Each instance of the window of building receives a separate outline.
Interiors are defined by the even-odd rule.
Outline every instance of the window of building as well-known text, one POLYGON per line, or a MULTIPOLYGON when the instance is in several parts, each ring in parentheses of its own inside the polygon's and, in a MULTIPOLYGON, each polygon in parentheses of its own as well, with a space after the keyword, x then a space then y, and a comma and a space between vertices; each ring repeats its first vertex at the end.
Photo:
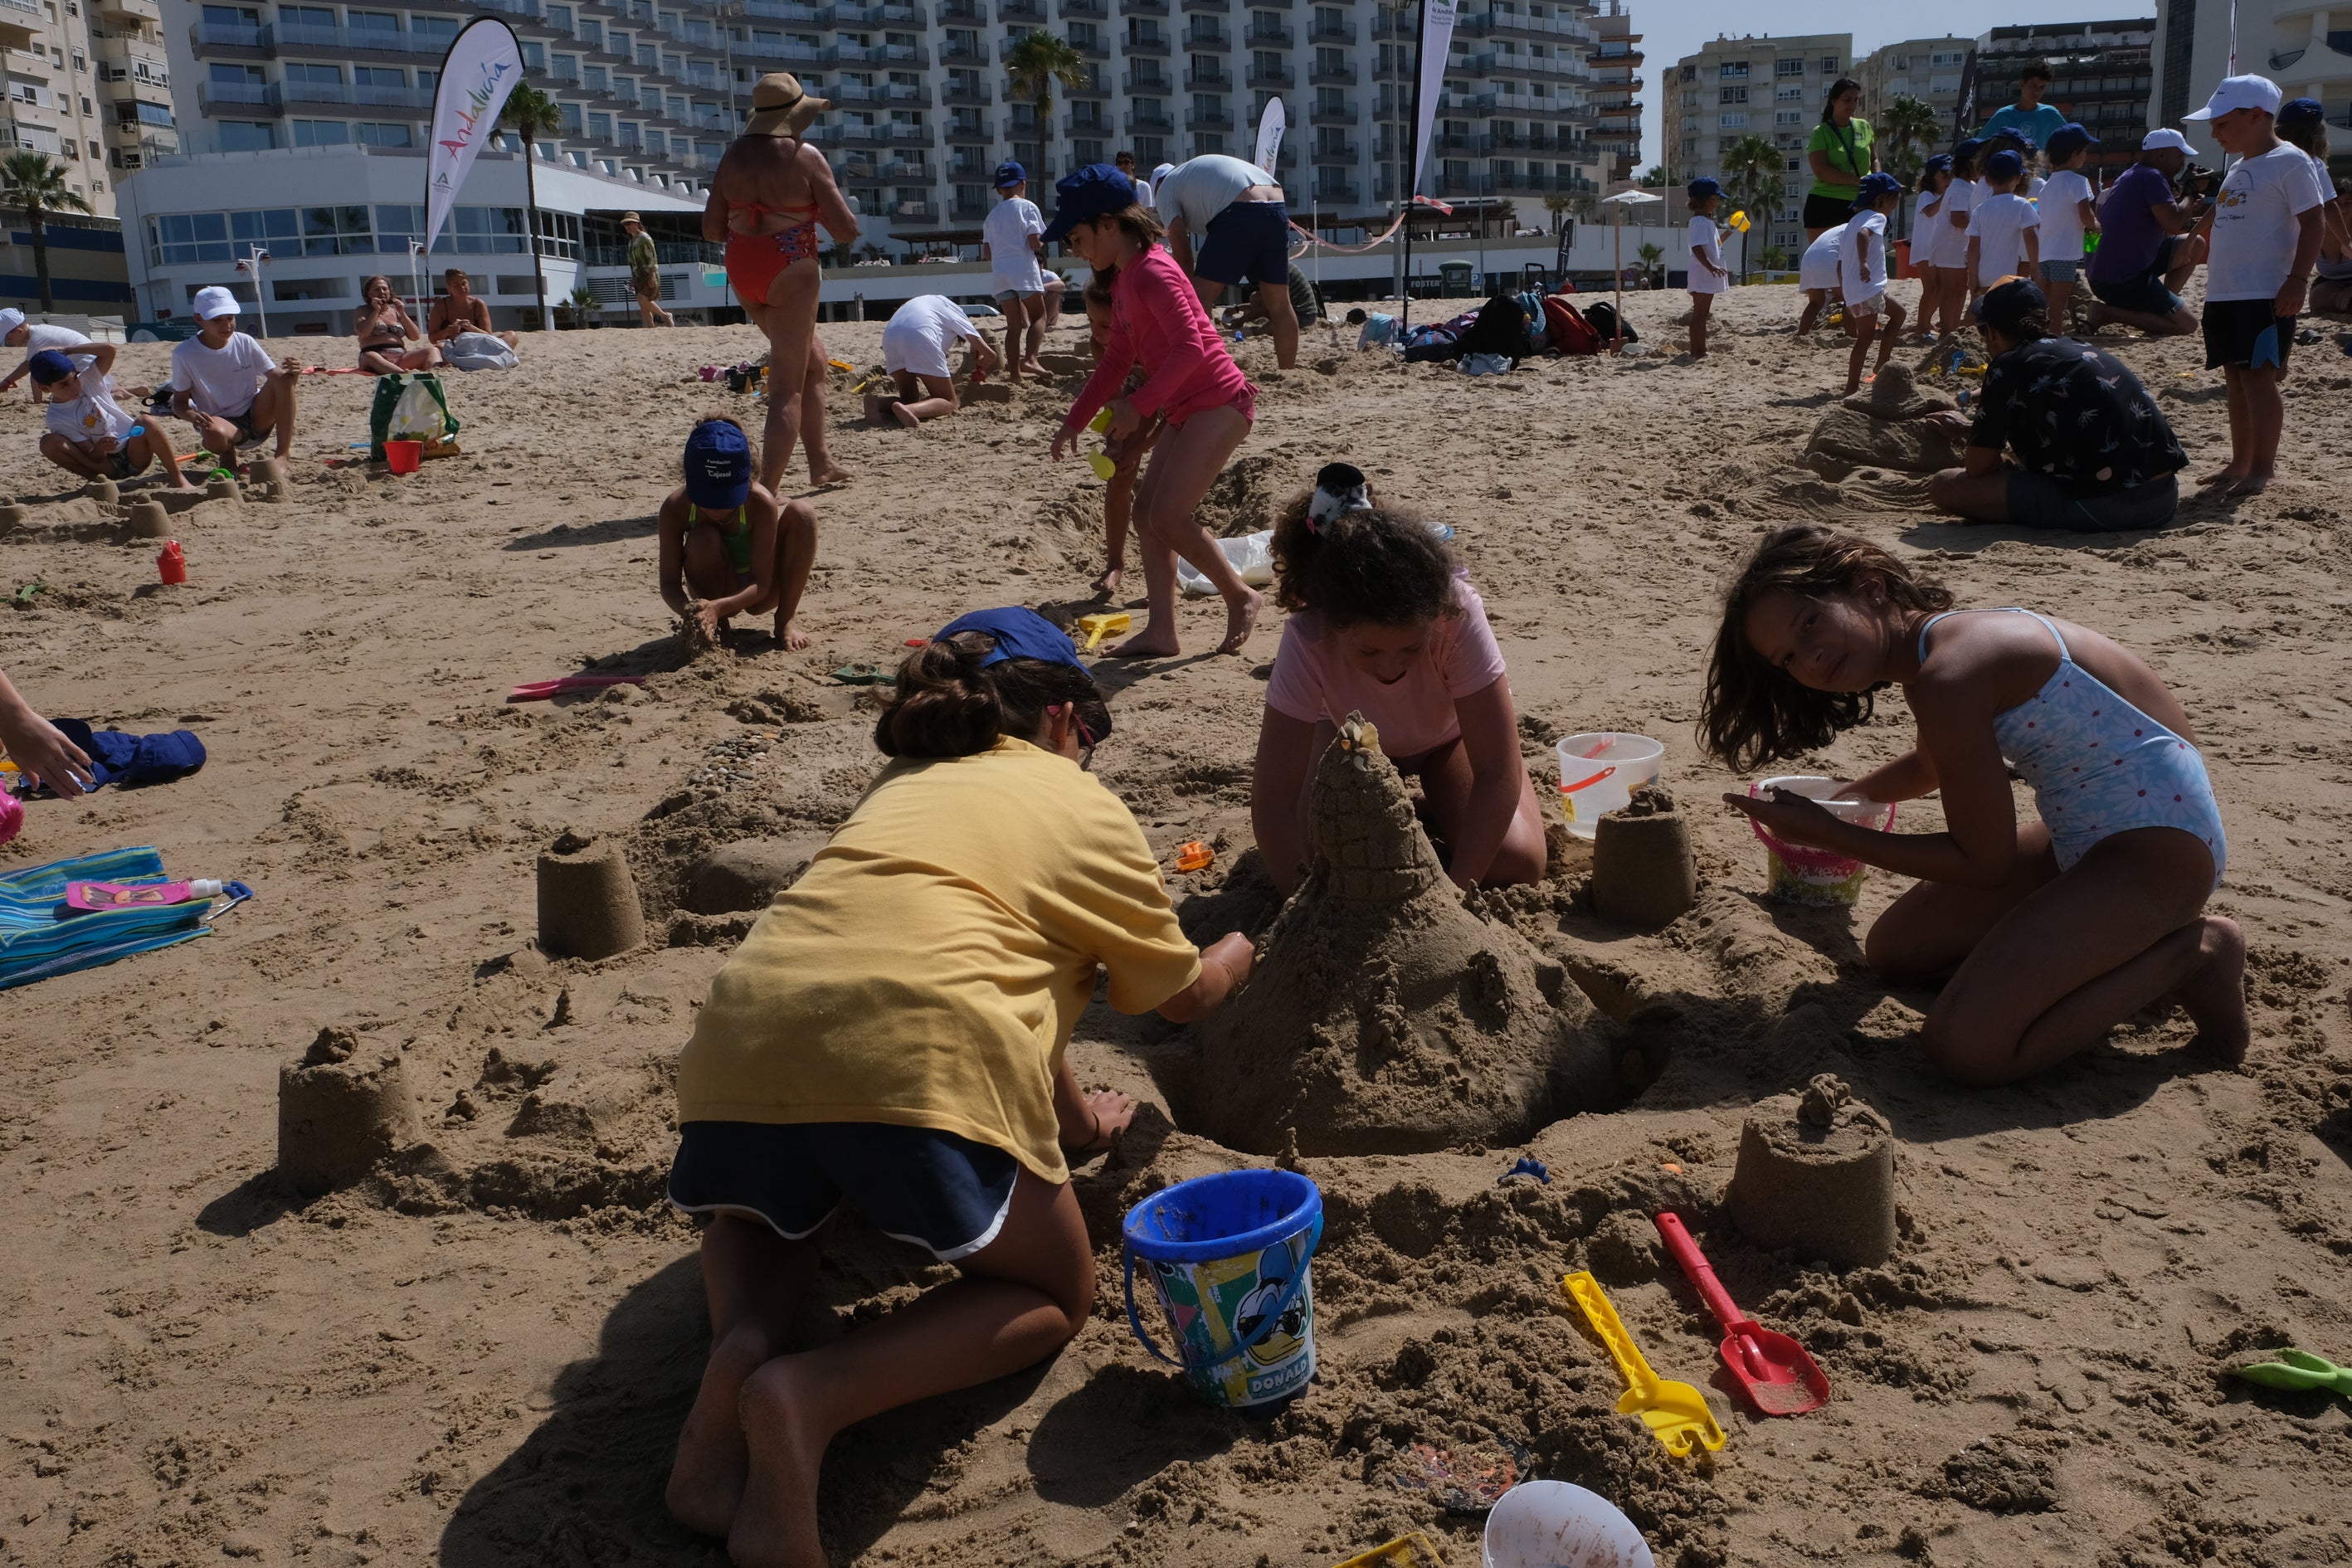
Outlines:
POLYGON ((1808 61, 1801 58, 1785 58, 1775 60, 1775 78, 1789 78, 1802 77, 1806 72, 1808 61))
POLYGON ((1784 110, 1776 111, 1775 124, 1784 126, 1799 125, 1803 122, 1804 115, 1802 110, 1784 110))
POLYGON ((1748 125, 1748 116, 1744 111, 1723 112, 1719 117, 1719 127, 1727 129, 1742 129, 1748 125))
POLYGON ((613 118, 610 113, 591 111, 586 116, 587 134, 591 140, 602 142, 613 142, 613 118))
POLYGON ((549 26, 559 31, 569 34, 574 30, 574 13, 572 5, 550 4, 545 8, 545 17, 549 26))
POLYGON ((1806 97, 1806 89, 1801 84, 1796 85, 1783 85, 1776 88, 1775 100, 1780 102, 1801 102, 1806 97))
POLYGON ((1748 62, 1727 62, 1717 66, 1717 77, 1720 81, 1747 80, 1749 73, 1748 62))
POLYGON ((1822 57, 1821 60, 1821 71, 1824 77, 1834 77, 1840 69, 1842 62, 1840 57, 1832 55, 1822 57))
POLYGON ((360 47, 383 47, 383 36, 391 35, 395 37, 401 30, 400 18, 396 13, 353 10, 347 13, 353 43, 360 47), (367 43, 363 35, 376 35, 378 41, 373 45, 367 43))
POLYGON ((346 145, 352 141, 350 125, 345 121, 296 119, 289 122, 292 145, 299 147, 346 145))
POLYGON ((1724 105, 1748 103, 1748 89, 1743 86, 1724 86, 1719 90, 1719 102, 1724 105))
POLYGON ((414 128, 408 123, 357 122, 353 128, 356 140, 362 144, 385 147, 406 148, 415 144, 414 128))

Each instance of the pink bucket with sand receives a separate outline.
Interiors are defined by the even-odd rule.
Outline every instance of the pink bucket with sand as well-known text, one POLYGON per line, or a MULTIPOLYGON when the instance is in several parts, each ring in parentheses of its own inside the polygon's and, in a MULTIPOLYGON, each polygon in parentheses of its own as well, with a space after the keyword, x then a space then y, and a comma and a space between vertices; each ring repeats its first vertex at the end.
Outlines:
MULTIPOLYGON (((1769 879, 1767 896, 1780 901, 1818 906, 1850 906, 1857 901, 1868 870, 1862 862, 1813 847, 1788 843, 1751 818, 1751 829, 1767 848, 1769 879)), ((1777 788, 1816 801, 1840 819, 1880 831, 1891 830, 1896 813, 1895 804, 1836 798, 1841 787, 1837 780, 1811 775, 1785 775, 1755 782, 1748 789, 1750 798, 1762 798, 1777 788)))

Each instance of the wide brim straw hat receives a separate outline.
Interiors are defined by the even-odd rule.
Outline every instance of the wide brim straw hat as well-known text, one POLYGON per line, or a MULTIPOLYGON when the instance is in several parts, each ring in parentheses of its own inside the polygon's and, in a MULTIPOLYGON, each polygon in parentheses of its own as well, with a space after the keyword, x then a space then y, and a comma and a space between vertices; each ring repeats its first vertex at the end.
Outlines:
POLYGON ((1917 387, 1910 366, 1891 363, 1879 370, 1873 384, 1843 400, 1843 406, 1881 420, 1903 420, 1952 408, 1954 403, 1948 397, 1923 392, 1917 387))
POLYGON ((620 220, 621 224, 643 224, 640 216, 636 211, 630 211, 624 214, 620 220))
POLYGON ((792 72, 775 72, 762 77, 752 89, 752 113, 745 128, 745 135, 799 136, 830 104, 828 100, 809 96, 792 72))

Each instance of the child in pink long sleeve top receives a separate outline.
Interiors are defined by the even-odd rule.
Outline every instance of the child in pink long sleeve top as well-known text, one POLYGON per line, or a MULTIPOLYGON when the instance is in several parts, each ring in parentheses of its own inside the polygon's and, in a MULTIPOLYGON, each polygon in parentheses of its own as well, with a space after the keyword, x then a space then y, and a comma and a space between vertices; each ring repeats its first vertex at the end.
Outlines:
POLYGON ((1144 629, 1112 651, 1114 657, 1166 657, 1181 652, 1176 628, 1176 561, 1180 555, 1208 577, 1225 600, 1229 622, 1218 652, 1234 653, 1246 644, 1262 604, 1194 518, 1195 510, 1253 424, 1255 390, 1231 358, 1181 267, 1156 243, 1162 231, 1156 218, 1138 204, 1133 185, 1110 165, 1089 165, 1057 183, 1057 211, 1045 238, 1062 241, 1098 273, 1114 272, 1111 328, 1097 371, 1083 389, 1053 443, 1056 462, 1099 409, 1111 408, 1110 437, 1124 440, 1157 414, 1167 422, 1137 490, 1136 530, 1144 567, 1149 611, 1144 629), (1117 395, 1131 366, 1140 362, 1147 379, 1131 395, 1117 395))

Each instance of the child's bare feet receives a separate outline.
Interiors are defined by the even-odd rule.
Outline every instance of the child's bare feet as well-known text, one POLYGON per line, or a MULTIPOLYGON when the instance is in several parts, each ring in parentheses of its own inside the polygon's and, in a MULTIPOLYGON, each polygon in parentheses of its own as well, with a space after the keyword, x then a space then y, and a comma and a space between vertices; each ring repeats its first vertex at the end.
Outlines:
POLYGON ((815 1522, 818 1476, 828 1435, 812 1428, 807 1413, 811 1403, 799 1388, 794 1356, 769 1361, 744 1383, 740 1403, 740 1424, 748 1449, 747 1480, 728 1536, 728 1556, 738 1568, 828 1568, 815 1522))
POLYGON ((2258 469, 2231 483, 2226 493, 2231 496, 2249 496, 2261 493, 2266 489, 2274 478, 2273 471, 2258 469))
POLYGON ((2200 489, 2220 484, 2233 484, 2247 478, 2249 473, 2233 463, 2210 474, 2199 478, 2195 482, 2200 489))
POLYGON ((2200 947, 2204 962, 2171 994, 2198 1026, 2197 1043, 2232 1066, 2244 1062, 2252 1037, 2243 986, 2246 946, 2241 927, 2227 918, 2209 916, 2202 920, 2200 947))
POLYGON ((779 616, 775 634, 777 642, 785 651, 799 651, 811 647, 814 639, 798 626, 796 618, 779 616))
POLYGON ((848 482, 853 477, 852 472, 835 463, 827 460, 821 465, 812 463, 811 473, 812 485, 818 488, 824 488, 848 482))
POLYGON ((1181 646, 1173 631, 1148 623, 1144 630, 1127 641, 1108 650, 1108 657, 1118 658, 1160 658, 1174 656, 1181 652, 1181 646))
POLYGON ((904 402, 892 402, 888 406, 898 424, 902 427, 908 430, 916 429, 921 422, 904 402))
POLYGON ((1116 596, 1120 590, 1123 575, 1123 567, 1111 567, 1097 578, 1091 585, 1091 593, 1096 599, 1108 599, 1116 596))
POLYGON ((730 1531, 744 1490, 748 1459, 739 1405, 743 1384, 770 1357, 767 1338, 756 1329, 746 1324, 715 1344, 694 1405, 684 1425, 665 1495, 666 1508, 679 1522, 700 1533, 725 1538, 730 1531))
POLYGON ((1038 359, 1033 357, 1023 362, 1020 369, 1032 375, 1042 376, 1047 374, 1046 369, 1038 359))
POLYGON ((1248 642, 1263 604, 1263 596, 1255 591, 1244 589, 1245 598, 1238 602, 1228 602, 1228 625, 1225 637, 1219 645, 1218 651, 1222 654, 1238 653, 1248 642))

